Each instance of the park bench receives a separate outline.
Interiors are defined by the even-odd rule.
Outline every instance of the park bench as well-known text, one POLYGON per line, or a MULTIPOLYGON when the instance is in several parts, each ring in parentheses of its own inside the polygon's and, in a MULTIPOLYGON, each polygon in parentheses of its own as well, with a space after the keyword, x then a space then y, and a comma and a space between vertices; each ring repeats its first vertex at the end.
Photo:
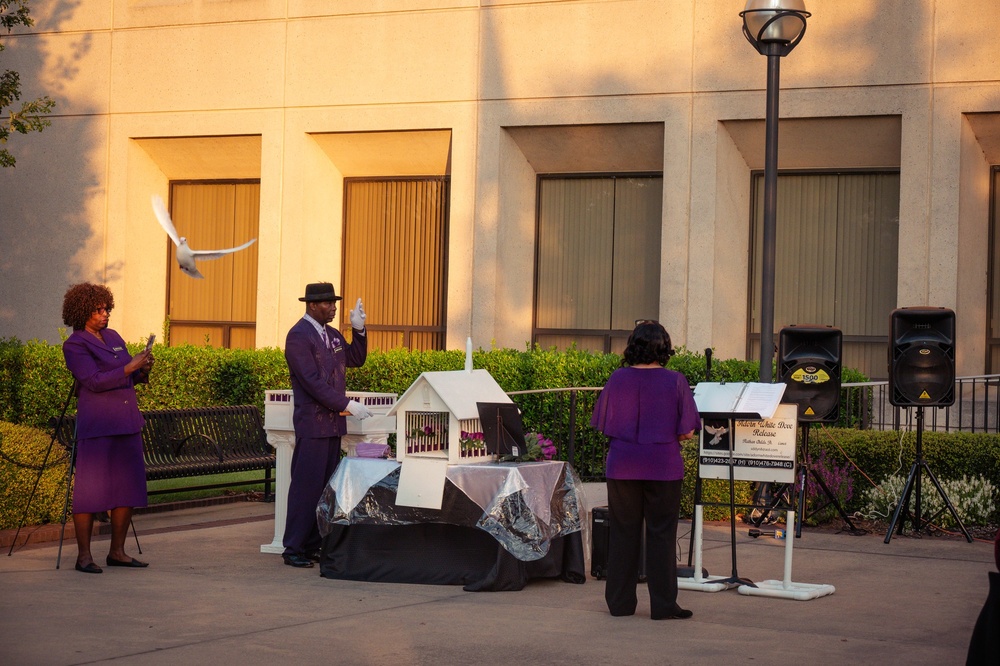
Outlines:
MULTIPOLYGON (((275 462, 275 453, 268 443, 258 408, 253 405, 243 405, 147 411, 141 412, 145 419, 142 436, 147 481, 200 476, 213 474, 259 470, 263 471, 264 501, 270 500, 275 462)), ((59 433, 60 442, 67 448, 71 447, 75 425, 75 416, 64 417, 59 433)), ((182 490, 201 490, 250 485, 260 481, 241 480, 186 487, 182 490)), ((174 493, 181 489, 151 490, 149 494, 174 493)))

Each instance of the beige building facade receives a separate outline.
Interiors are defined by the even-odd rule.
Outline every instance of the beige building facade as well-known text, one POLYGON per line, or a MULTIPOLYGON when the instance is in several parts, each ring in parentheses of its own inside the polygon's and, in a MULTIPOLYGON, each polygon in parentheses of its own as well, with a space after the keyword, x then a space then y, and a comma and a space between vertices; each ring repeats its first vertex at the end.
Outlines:
MULTIPOLYGON (((726 358, 752 355, 754 182, 763 165, 766 62, 741 35, 740 0, 83 0, 77 3, 33 2, 34 27, 6 38, 1 65, 21 72, 24 98, 48 94, 58 102, 50 129, 11 142, 18 166, 0 173, 0 336, 59 340, 61 294, 79 280, 105 281, 117 296, 112 326, 135 342, 161 327, 170 313, 168 241, 152 215, 150 195, 170 199, 172 182, 259 182, 254 345, 279 347, 300 311, 305 283, 329 279, 340 287, 344 277, 345 182, 359 178, 444 177, 448 187, 441 344, 448 349, 493 345, 520 348, 538 338, 540 179, 594 174, 659 177, 658 273, 654 274, 656 313, 678 344, 726 358)), ((806 0, 811 16, 803 42, 781 64, 779 169, 790 174, 889 174, 894 251, 889 303, 856 327, 848 312, 864 310, 863 302, 797 309, 819 320, 776 322, 834 324, 850 335, 885 336, 891 307, 931 305, 955 309, 958 375, 981 374, 988 368, 992 287, 993 165, 1000 164, 1000 19, 993 0, 806 0)), ((833 293, 795 294, 799 277, 786 271, 777 287, 802 301, 835 301, 833 293)), ((823 256, 835 256, 839 240, 817 246, 823 256)), ((369 307, 369 322, 377 324, 381 313, 369 307)), ((345 293, 345 306, 364 293, 345 293)))

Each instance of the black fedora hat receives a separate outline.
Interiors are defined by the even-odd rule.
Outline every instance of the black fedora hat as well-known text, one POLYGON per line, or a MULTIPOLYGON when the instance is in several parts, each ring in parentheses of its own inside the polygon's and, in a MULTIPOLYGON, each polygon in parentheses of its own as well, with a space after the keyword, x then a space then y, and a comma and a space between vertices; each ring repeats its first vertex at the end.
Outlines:
POLYGON ((299 298, 300 301, 309 302, 319 302, 338 301, 343 299, 336 295, 333 285, 330 283, 312 283, 307 284, 304 297, 299 298))

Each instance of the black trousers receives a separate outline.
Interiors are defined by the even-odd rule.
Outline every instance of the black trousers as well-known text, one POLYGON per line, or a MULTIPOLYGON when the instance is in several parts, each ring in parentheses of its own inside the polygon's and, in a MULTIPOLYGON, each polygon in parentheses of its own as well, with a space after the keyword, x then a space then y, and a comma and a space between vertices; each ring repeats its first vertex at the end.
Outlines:
POLYGON ((651 618, 662 618, 674 614, 680 609, 676 602, 677 590, 676 536, 682 485, 682 481, 652 481, 607 479, 609 510, 610 536, 607 579, 605 597, 611 614, 617 616, 634 614, 637 603, 637 589, 642 530, 645 519, 647 547, 647 585, 650 597, 651 618))

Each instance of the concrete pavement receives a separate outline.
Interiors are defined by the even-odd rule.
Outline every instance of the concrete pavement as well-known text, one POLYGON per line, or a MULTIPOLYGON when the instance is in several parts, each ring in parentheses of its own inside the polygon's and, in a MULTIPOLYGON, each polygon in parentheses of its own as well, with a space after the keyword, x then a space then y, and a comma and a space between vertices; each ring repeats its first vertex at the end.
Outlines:
MULTIPOLYGON (((64 545, 61 569, 56 570, 56 542, 25 547, 0 560, 0 634, 4 664, 272 664, 292 661, 303 664, 669 664, 778 663, 963 664, 972 628, 988 592, 987 572, 994 569, 992 544, 930 537, 896 536, 886 545, 883 534, 855 536, 806 529, 794 545, 792 581, 835 585, 835 594, 806 602, 740 595, 734 590, 713 593, 680 591, 680 604, 695 611, 692 620, 651 622, 644 586, 639 589, 639 608, 635 617, 611 618, 603 601, 604 583, 590 578, 582 585, 536 580, 518 593, 466 593, 459 587, 352 582, 321 579, 318 568, 299 570, 283 565, 279 556, 259 552, 273 537, 273 504, 245 502, 135 517, 147 569, 106 568, 100 576, 75 572, 75 543, 64 545)), ((738 575, 755 580, 783 578, 783 543, 769 538, 751 539, 740 525, 737 551, 738 575)), ((705 529, 704 563, 713 577, 731 574, 729 526, 709 525, 705 529)), ((96 537, 94 551, 100 564, 107 550, 107 537, 96 537)), ((126 550, 137 555, 131 536, 126 550)))

